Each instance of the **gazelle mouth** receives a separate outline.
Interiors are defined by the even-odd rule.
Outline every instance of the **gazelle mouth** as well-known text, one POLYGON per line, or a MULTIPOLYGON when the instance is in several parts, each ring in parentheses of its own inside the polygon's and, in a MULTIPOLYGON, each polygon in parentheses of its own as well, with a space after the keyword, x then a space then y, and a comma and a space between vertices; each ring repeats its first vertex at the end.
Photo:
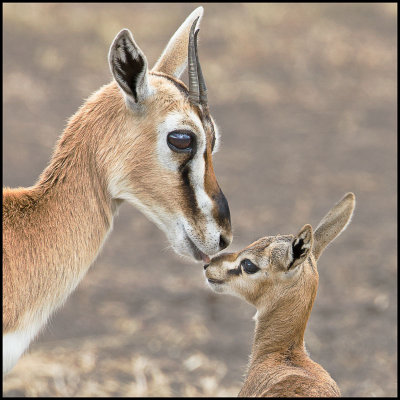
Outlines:
POLYGON ((189 243, 192 250, 193 255, 195 259, 199 261, 201 260, 206 263, 210 263, 210 257, 201 251, 193 242, 187 234, 187 238, 189 243))
POLYGON ((207 278, 208 282, 214 284, 220 284, 224 283, 224 281, 210 278, 207 278))

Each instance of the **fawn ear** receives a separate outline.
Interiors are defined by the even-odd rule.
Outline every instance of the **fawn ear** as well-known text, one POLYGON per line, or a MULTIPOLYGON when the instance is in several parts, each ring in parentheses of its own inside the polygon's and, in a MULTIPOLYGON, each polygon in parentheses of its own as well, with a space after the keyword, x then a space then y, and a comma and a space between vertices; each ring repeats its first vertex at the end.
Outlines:
POLYGON ((189 15, 171 38, 159 59, 151 70, 160 72, 179 78, 187 66, 188 60, 188 51, 189 35, 192 24, 198 18, 196 26, 198 29, 204 11, 203 7, 198 7, 189 15))
POLYGON ((355 206, 355 195, 349 191, 338 203, 336 203, 332 208, 323 218, 315 230, 314 237, 314 243, 313 254, 316 260, 318 259, 328 244, 332 241, 344 231, 350 222, 355 206))
POLYGON ((313 242, 313 234, 311 225, 306 224, 292 240, 288 248, 287 253, 287 264, 286 266, 287 270, 291 270, 305 261, 309 254, 312 248, 313 242))
POLYGON ((127 103, 134 106, 140 103, 151 93, 148 81, 148 65, 147 60, 141 49, 136 44, 131 33, 128 29, 123 29, 116 36, 109 50, 109 63, 111 71, 120 88, 123 92, 127 103))

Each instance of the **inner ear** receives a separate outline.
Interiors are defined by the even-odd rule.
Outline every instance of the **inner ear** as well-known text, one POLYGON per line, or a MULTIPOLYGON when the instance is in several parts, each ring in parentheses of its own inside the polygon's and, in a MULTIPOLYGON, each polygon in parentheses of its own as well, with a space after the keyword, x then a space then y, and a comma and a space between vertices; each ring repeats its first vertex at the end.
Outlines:
POLYGON ((116 81, 125 94, 136 103, 144 99, 149 94, 149 88, 147 80, 147 60, 140 48, 136 44, 129 30, 125 29, 118 33, 111 46, 109 54, 109 62, 111 71, 116 81))
POLYGON ((313 238, 312 229, 310 225, 305 225, 300 231, 293 239, 288 250, 291 255, 289 258, 289 263, 287 269, 291 269, 302 263, 308 256, 312 248, 312 244, 313 238))
POLYGON ((292 250, 293 258, 296 259, 300 258, 304 254, 306 250, 304 247, 304 240, 301 238, 297 238, 292 244, 292 250))

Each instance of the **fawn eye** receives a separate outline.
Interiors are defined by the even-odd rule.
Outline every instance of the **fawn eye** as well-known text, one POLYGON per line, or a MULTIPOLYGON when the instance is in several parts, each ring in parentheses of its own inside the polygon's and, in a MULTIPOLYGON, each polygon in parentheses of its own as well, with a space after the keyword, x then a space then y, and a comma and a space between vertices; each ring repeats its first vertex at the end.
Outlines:
POLYGON ((173 131, 168 134, 167 139, 167 143, 171 150, 175 151, 176 152, 189 152, 192 150, 192 146, 193 138, 191 134, 186 132, 178 131, 173 131))
POLYGON ((253 263, 248 259, 245 259, 241 261, 241 265, 244 271, 248 274, 253 274, 260 270, 260 268, 253 263))

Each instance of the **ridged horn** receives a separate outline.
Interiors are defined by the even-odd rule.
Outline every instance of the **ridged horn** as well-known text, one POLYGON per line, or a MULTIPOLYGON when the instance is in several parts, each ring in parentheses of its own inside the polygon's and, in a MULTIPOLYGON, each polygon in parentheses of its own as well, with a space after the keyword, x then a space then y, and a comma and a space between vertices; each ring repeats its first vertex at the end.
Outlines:
POLYGON ((196 57, 197 67, 198 80, 199 90, 200 104, 204 106, 208 105, 207 104, 207 89, 202 72, 201 66, 199 61, 197 45, 197 36, 199 32, 199 29, 195 32, 194 37, 195 53, 196 57))
POLYGON ((189 101, 196 105, 200 104, 200 97, 198 77, 198 73, 197 69, 198 65, 196 57, 196 50, 195 35, 194 31, 199 18, 200 17, 196 18, 191 27, 189 36, 188 53, 188 62, 189 84, 189 101))

